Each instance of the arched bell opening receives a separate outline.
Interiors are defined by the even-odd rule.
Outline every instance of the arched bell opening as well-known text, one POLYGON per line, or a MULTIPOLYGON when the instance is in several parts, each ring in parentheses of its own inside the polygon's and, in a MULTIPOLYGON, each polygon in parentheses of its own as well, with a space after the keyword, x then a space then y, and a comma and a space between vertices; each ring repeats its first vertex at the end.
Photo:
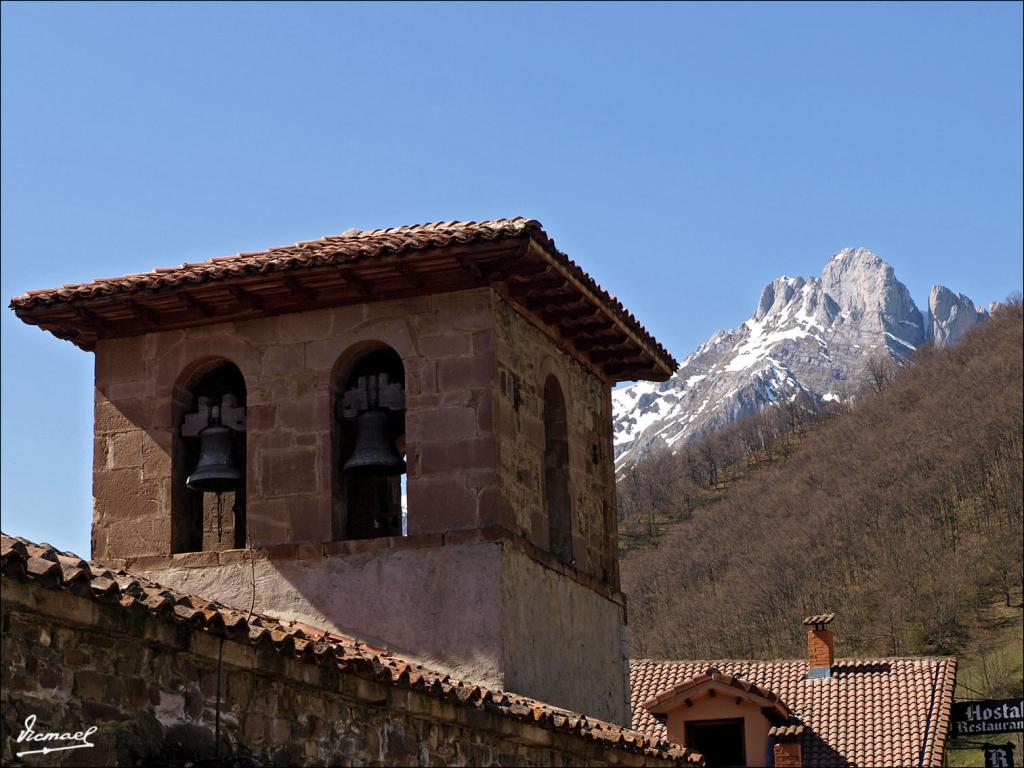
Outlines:
POLYGON ((335 368, 332 384, 332 537, 336 540, 400 536, 404 533, 402 494, 403 478, 406 473, 405 449, 405 384, 404 367, 400 357, 391 347, 373 346, 342 356, 335 368))
POLYGON ((549 551, 565 563, 573 563, 572 536, 571 500, 569 486, 569 459, 566 404, 560 383, 554 375, 548 375, 544 385, 543 413, 544 437, 543 491, 549 531, 549 551))
POLYGON ((246 547, 246 516, 245 512, 246 470, 245 412, 247 391, 243 375, 235 364, 223 360, 212 360, 197 365, 182 376, 182 382, 175 388, 173 418, 175 423, 172 462, 172 505, 171 548, 174 553, 233 549, 246 547))

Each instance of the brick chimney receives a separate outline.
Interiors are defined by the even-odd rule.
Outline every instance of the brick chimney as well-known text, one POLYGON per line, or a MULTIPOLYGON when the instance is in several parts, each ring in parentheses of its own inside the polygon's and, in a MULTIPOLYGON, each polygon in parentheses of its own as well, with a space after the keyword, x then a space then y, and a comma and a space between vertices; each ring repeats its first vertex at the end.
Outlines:
POLYGON ((831 677, 831 670, 835 657, 833 632, 827 628, 834 618, 834 614, 823 614, 806 617, 803 622, 808 628, 808 655, 809 669, 807 675, 808 679, 831 677))
POLYGON ((769 731, 769 736, 772 741, 772 749, 775 768, 802 768, 803 764, 802 751, 802 738, 804 731, 804 724, 790 724, 772 727, 769 731))

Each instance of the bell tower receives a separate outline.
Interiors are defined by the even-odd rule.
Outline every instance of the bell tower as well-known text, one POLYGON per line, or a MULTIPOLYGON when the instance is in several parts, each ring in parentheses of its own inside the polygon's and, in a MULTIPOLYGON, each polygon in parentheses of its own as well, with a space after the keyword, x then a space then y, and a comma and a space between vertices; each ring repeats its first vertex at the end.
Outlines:
POLYGON ((189 593, 334 631, 389 648, 484 685, 510 690, 614 722, 629 723, 624 598, 619 590, 610 387, 619 380, 667 380, 677 364, 625 309, 557 248, 535 220, 513 219, 475 223, 455 222, 366 231, 28 294, 11 300, 18 316, 96 355, 93 557, 189 593))

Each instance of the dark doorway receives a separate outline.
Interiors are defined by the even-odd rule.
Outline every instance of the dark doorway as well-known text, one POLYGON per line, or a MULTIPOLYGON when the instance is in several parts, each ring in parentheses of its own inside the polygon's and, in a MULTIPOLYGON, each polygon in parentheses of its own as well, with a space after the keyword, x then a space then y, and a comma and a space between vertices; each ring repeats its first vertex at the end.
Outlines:
POLYGON ((695 721, 686 722, 685 730, 686 746, 703 754, 707 768, 723 768, 746 765, 744 738, 744 726, 742 718, 730 719, 695 721))

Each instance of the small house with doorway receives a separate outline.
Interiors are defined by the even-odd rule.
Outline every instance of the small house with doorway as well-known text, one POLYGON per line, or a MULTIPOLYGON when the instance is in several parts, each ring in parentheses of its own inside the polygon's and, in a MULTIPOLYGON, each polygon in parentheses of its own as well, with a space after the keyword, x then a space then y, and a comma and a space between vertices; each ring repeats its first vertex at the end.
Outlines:
POLYGON ((708 766, 774 766, 780 768, 858 766, 864 768, 943 766, 951 733, 951 715, 956 677, 955 657, 865 658, 836 658, 832 614, 806 617, 808 648, 804 660, 667 661, 635 660, 631 663, 631 692, 634 727, 654 737, 661 736, 702 753, 708 766))

